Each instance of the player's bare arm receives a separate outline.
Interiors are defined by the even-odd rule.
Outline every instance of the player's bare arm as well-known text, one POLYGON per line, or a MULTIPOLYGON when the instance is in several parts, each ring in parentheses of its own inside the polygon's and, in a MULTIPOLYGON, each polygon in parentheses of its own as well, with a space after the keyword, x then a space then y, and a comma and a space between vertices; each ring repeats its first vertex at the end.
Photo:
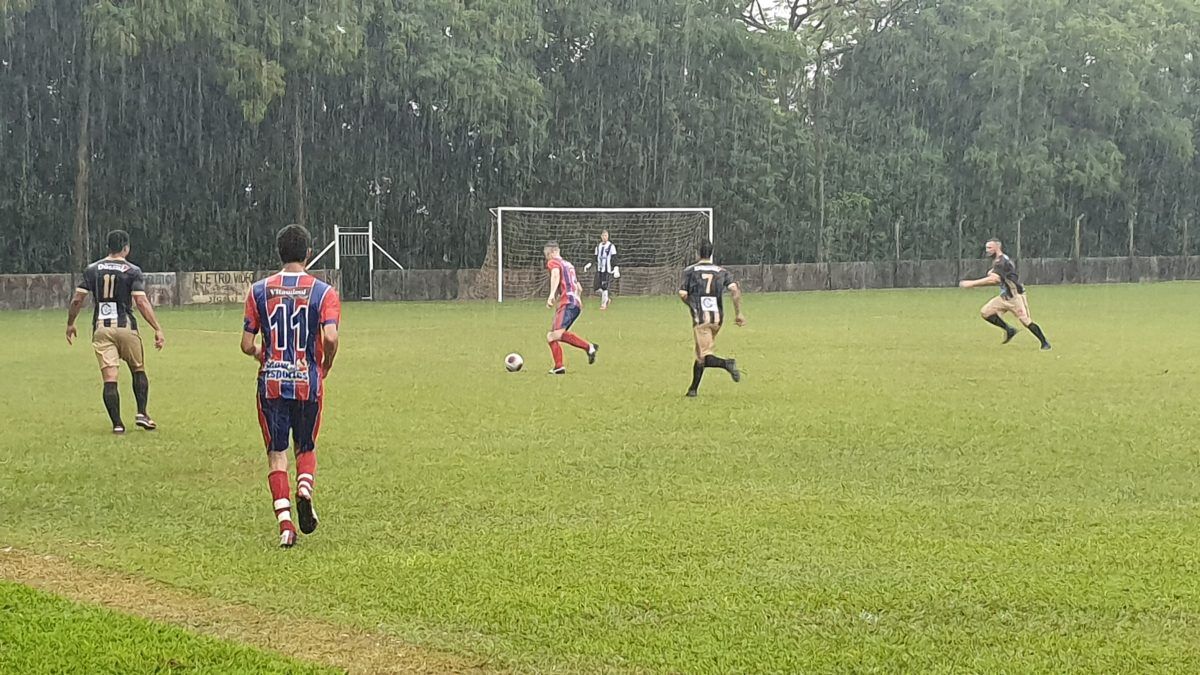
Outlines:
POLYGON ((256 334, 247 331, 243 331, 241 341, 241 351, 246 355, 257 360, 261 360, 261 348, 257 343, 256 338, 256 334))
POLYGON ((679 290, 678 295, 682 302, 686 305, 689 303, 689 294, 683 290, 679 290))
POLYGON ((147 322, 155 330, 155 349, 162 350, 165 344, 165 335, 158 321, 153 307, 147 296, 143 293, 134 293, 133 298, 134 302, 139 312, 147 322))
POLYGON ((994 285, 999 285, 1001 282, 999 275, 990 272, 987 276, 979 279, 960 281, 959 286, 961 288, 970 288, 994 285))
POLYGON ((556 267, 551 269, 550 278, 550 292, 546 303, 548 307, 553 308, 556 300, 557 292, 560 284, 561 276, 561 271, 556 267))
POLYGON ((77 330, 75 323, 84 303, 88 293, 80 288, 76 290, 69 305, 66 332, 66 338, 69 345, 73 344, 73 342, 77 335, 77 330))
POLYGON ((733 283, 728 286, 729 292, 735 308, 735 324, 740 327, 746 325, 746 320, 742 310, 742 295, 739 287, 737 283, 733 283))
POLYGON ((336 323, 331 323, 322 326, 322 337, 324 344, 324 359, 322 365, 322 376, 326 376, 332 367, 338 350, 339 338, 338 327, 336 323))

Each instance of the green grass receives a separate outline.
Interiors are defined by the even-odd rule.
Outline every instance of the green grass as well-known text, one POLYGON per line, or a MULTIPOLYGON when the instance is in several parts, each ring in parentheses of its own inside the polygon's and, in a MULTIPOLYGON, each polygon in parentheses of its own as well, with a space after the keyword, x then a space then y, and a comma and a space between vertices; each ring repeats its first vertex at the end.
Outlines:
POLYGON ((33 675, 41 673, 257 673, 323 673, 328 671, 257 651, 247 647, 188 633, 183 630, 69 602, 23 586, 0 582, 0 672, 33 675))
POLYGON ((690 329, 682 306, 668 299, 620 299, 604 314, 591 301, 576 330, 604 347, 595 367, 568 347, 570 376, 548 378, 547 310, 537 304, 347 304, 340 361, 330 378, 317 488, 323 528, 292 551, 277 550, 253 401, 253 364, 238 353, 239 308, 163 311, 169 349, 148 358, 158 433, 109 437, 92 355, 86 344, 66 348, 59 313, 5 313, 10 379, 0 454, 0 541, 116 569, 284 615, 307 615, 378 630, 433 648, 483 655, 519 669, 593 670, 605 667, 688 672, 902 671, 1067 672, 1200 671, 1200 469, 1196 460, 1200 316, 1195 283, 1138 286, 1033 288, 1030 307, 1056 348, 1043 354, 1027 332, 1002 347, 1000 332, 977 318, 986 291, 933 290, 748 296, 749 327, 724 329, 717 353, 737 357, 747 376, 739 386, 710 371, 696 401, 682 398, 690 375, 690 329), (504 373, 502 356, 513 349, 526 356, 525 372, 504 373))

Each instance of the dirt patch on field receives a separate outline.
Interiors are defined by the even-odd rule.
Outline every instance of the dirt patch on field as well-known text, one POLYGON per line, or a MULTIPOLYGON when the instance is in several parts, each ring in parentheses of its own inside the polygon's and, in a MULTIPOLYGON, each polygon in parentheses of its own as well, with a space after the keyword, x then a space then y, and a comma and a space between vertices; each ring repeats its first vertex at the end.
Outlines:
POLYGON ((391 636, 323 622, 270 615, 245 605, 229 604, 133 576, 77 565, 61 557, 32 554, 12 549, 0 549, 0 578, 56 594, 80 602, 93 604, 147 619, 177 625, 198 633, 247 644, 302 660, 328 665, 353 673, 479 673, 496 671, 485 663, 428 651, 404 643, 391 636))

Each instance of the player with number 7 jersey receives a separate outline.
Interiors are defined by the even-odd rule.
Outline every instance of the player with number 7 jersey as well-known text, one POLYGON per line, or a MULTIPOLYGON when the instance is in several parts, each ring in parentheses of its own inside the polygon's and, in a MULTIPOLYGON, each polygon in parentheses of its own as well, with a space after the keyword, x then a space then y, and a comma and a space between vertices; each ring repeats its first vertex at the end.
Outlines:
POLYGON ((713 262, 713 244, 705 239, 699 244, 699 261, 684 270, 678 295, 691 312, 695 350, 695 360, 693 364, 693 378, 686 395, 691 398, 696 396, 706 367, 727 370, 735 383, 741 381, 741 373, 735 359, 718 357, 714 354, 715 340, 724 322, 723 294, 728 289, 734 304, 736 326, 742 326, 746 323, 741 304, 742 298, 740 288, 729 271, 713 262))
POLYGON ((308 274, 304 267, 311 255, 310 239, 306 230, 298 225, 289 225, 278 234, 280 255, 284 265, 282 271, 253 284, 245 303, 242 352, 259 360, 257 391, 258 416, 268 456, 269 472, 268 479, 275 513, 280 529, 280 545, 286 548, 294 544, 296 531, 292 523, 286 452, 293 439, 297 466, 296 507, 301 532, 308 534, 317 528, 317 519, 312 503, 316 466, 316 448, 323 410, 324 380, 332 366, 337 347, 340 301, 332 286, 308 274), (261 345, 254 344, 257 334, 261 334, 261 345))

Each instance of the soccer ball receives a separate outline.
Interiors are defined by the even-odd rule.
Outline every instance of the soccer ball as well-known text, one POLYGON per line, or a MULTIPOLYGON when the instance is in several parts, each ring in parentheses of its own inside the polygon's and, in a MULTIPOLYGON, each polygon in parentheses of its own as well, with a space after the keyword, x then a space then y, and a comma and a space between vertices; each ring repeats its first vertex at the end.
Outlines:
POLYGON ((505 358, 505 367, 510 372, 516 372, 521 370, 523 366, 523 359, 518 353, 510 353, 505 358))

